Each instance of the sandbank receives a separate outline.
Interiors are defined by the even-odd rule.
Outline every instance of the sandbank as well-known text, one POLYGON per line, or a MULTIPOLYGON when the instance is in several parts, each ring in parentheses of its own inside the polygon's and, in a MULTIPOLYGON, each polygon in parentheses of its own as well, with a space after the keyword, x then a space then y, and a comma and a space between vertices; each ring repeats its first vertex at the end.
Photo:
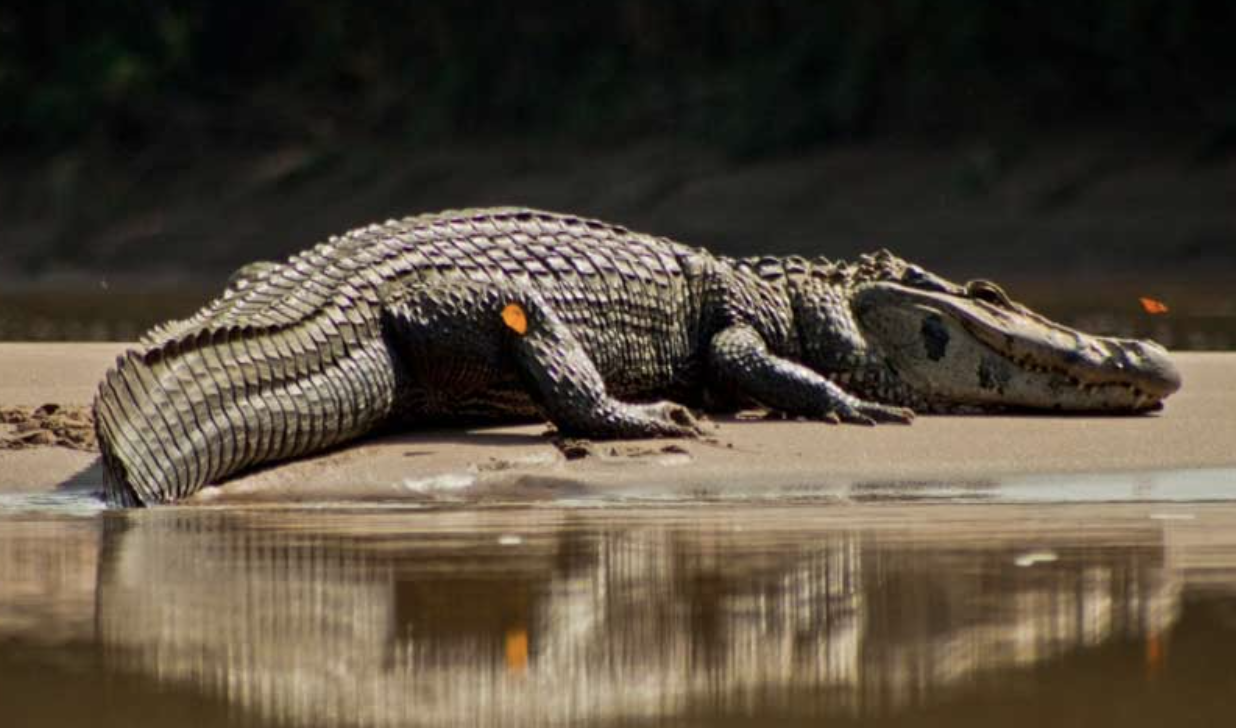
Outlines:
MULTIPOLYGON (((546 434, 546 424, 447 430, 418 430, 368 439, 330 452, 250 472, 195 496, 190 503, 381 501, 584 501, 599 497, 638 500, 832 496, 852 498, 859 494, 907 497, 945 487, 980 493, 994 482, 1034 483, 1037 476, 1220 471, 1236 468, 1236 353, 1177 353, 1185 384, 1160 413, 1135 417, 1031 416, 923 416, 910 426, 836 426, 813 422, 722 418, 713 420, 711 436, 701 440, 592 442, 583 457, 568 459, 546 434)), ((126 344, 4 343, 0 345, 0 405, 88 405, 98 380, 126 344)), ((95 454, 58 447, 0 450, 0 492, 18 493, 99 487, 100 475, 95 454)), ((1142 477, 1152 498, 1173 485, 1142 477)))

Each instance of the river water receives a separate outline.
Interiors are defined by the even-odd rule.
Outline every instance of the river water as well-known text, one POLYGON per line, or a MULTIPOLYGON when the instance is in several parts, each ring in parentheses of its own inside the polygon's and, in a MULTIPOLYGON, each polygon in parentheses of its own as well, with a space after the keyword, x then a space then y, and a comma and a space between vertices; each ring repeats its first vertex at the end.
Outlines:
POLYGON ((1086 503, 992 503, 871 501, 405 507, 253 508, 165 508, 141 512, 104 511, 90 496, 55 494, 0 503, 0 723, 6 726, 255 725, 305 726, 932 725, 1232 725, 1236 715, 1236 503, 1206 501, 1086 503))

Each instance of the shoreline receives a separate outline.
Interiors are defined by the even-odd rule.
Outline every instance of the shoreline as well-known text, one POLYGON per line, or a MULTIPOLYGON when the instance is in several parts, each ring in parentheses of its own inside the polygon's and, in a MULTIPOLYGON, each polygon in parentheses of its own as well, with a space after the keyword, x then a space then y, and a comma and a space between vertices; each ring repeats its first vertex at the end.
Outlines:
MULTIPOLYGON (((546 424, 409 431, 366 440, 317 455, 253 471, 197 494, 186 503, 401 501, 407 503, 573 501, 603 497, 635 500, 827 497, 913 498, 946 491, 981 495, 1007 481, 1026 493, 1050 493, 1051 475, 1088 475, 1194 470, 1222 478, 1223 469, 1236 468, 1236 353, 1176 353, 1186 383, 1160 414, 1130 417, 1026 415, 1014 416, 923 416, 910 426, 853 427, 801 421, 714 419, 709 437, 699 440, 647 440, 588 443, 584 456, 569 460, 546 434, 546 424)), ((0 343, 0 406, 88 406, 99 378, 126 344, 0 343)), ((0 451, 0 493, 43 493, 97 488, 101 483, 96 454, 57 446, 0 451)), ((1155 491, 1170 496, 1173 486, 1168 478, 1155 491)))

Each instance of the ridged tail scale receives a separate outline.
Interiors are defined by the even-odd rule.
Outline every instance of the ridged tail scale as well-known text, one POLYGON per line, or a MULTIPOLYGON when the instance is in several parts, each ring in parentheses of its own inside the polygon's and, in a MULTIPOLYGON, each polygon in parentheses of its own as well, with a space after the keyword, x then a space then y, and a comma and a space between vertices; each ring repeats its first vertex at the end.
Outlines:
POLYGON ((395 385, 393 363, 374 319, 350 322, 328 311, 286 327, 246 327, 197 331, 145 350, 125 352, 104 378, 95 401, 96 427, 104 464, 106 496, 113 505, 130 506, 170 502, 191 495, 206 484, 254 465, 319 450, 370 431, 390 410, 395 385))

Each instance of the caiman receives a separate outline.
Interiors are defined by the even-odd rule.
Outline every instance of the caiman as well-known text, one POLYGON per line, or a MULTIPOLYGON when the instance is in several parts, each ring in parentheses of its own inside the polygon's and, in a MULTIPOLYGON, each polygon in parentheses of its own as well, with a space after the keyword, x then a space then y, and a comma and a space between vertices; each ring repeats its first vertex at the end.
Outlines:
POLYGON ((726 411, 753 403, 787 415, 845 423, 909 422, 914 414, 1027 410, 1139 413, 1156 409, 1182 382, 1165 349, 1152 342, 1087 335, 1036 314, 984 279, 957 285, 882 250, 849 263, 792 256, 735 259, 596 220, 517 207, 431 213, 353 230, 277 263, 256 263, 239 270, 219 297, 191 317, 154 328, 105 375, 94 404, 109 503, 130 506, 170 503, 252 467, 312 453, 381 429, 445 422, 544 417, 563 433, 593 438, 692 437, 702 430, 690 406, 726 411))

